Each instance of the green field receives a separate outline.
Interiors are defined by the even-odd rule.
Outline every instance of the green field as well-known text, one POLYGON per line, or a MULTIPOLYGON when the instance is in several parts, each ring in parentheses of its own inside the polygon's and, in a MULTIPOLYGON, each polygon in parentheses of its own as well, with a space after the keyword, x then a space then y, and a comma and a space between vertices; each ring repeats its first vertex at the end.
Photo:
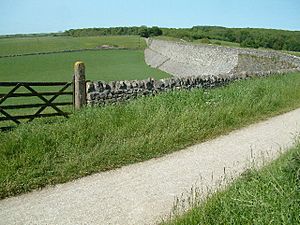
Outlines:
POLYGON ((300 144, 297 147, 284 154, 280 158, 261 170, 252 169, 243 174, 240 178, 224 190, 211 195, 205 203, 200 203, 189 211, 183 215, 176 216, 171 220, 160 225, 204 225, 227 224, 233 224, 237 225, 244 224, 281 224, 292 225, 300 224, 300 179, 300 144))
POLYGON ((41 120, 28 124, 24 124, 9 132, 2 132, 0 136, 0 198, 14 195, 49 185, 68 181, 97 172, 113 169, 121 166, 146 160, 167 154, 193 144, 198 143, 272 116, 300 107, 300 73, 237 81, 227 86, 209 90, 197 89, 190 91, 177 91, 161 94, 154 97, 142 98, 127 103, 102 107, 88 108, 74 114, 68 119, 54 118, 50 120, 41 120))
POLYGON ((4 55, 20 53, 43 52, 70 49, 93 48, 106 44, 107 45, 130 48, 130 50, 109 50, 89 51, 66 53, 59 53, 43 55, 23 56, 4 58, 0 58, 0 81, 70 81, 73 73, 73 66, 76 61, 80 60, 86 64, 87 72, 87 79, 92 80, 103 80, 107 81, 114 80, 137 79, 144 79, 149 77, 158 78, 168 77, 170 75, 155 69, 151 68, 145 64, 144 59, 143 50, 146 45, 144 39, 137 36, 103 36, 99 37, 42 37, 20 38, 6 38, 0 39, 0 55, 4 55))
POLYGON ((144 40, 138 36, 107 36, 85 37, 70 37, 66 36, 60 37, 40 37, 18 38, 4 38, 0 39, 0 56, 16 54, 28 53, 41 52, 49 52, 53 51, 66 50, 88 48, 95 48, 104 45, 116 46, 121 47, 135 49, 137 48, 142 49, 146 47, 146 44, 144 40))
POLYGON ((146 65, 144 61, 144 55, 142 50, 102 50, 98 51, 90 51, 67 53, 60 53, 44 55, 24 56, 9 58, 0 58, 0 81, 71 81, 73 72, 73 66, 75 62, 79 60, 84 62, 86 65, 86 78, 90 80, 106 80, 104 81, 117 80, 144 79, 150 77, 159 78, 168 77, 168 74, 156 69, 154 69, 146 65))

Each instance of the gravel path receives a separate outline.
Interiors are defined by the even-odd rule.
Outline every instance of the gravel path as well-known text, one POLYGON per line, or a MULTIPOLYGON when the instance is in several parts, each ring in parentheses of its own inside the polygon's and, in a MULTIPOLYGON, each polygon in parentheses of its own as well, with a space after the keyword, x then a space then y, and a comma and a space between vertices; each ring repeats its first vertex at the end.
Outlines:
POLYGON ((97 224, 101 225, 110 224, 153 224, 170 213, 176 196, 189 192, 192 186, 203 186, 213 187, 214 183, 224 175, 224 166, 227 173, 236 176, 244 171, 250 160, 260 158, 261 154, 268 152, 267 160, 274 158, 279 155, 279 150, 285 150, 293 145, 295 136, 300 132, 299 120, 300 116, 300 108, 291 112, 270 119, 204 143, 196 145, 164 157, 106 172, 93 175, 64 184, 46 188, 42 190, 0 201, 0 224, 6 225, 15 224, 53 224, 57 225, 62 224, 97 224))

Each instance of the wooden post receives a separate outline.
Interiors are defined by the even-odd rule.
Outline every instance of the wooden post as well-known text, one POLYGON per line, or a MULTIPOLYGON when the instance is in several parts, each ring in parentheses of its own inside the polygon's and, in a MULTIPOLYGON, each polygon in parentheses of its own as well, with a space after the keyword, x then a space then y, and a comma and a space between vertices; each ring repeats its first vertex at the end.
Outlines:
POLYGON ((74 105, 75 109, 79 109, 85 106, 86 104, 86 91, 85 72, 85 67, 84 63, 79 61, 74 64, 74 105))

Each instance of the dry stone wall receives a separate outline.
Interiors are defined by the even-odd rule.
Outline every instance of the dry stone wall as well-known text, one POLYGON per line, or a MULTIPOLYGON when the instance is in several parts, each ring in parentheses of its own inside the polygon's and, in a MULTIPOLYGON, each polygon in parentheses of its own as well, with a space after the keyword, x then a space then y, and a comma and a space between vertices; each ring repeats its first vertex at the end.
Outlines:
POLYGON ((151 79, 151 78, 144 80, 133 80, 115 81, 109 82, 99 81, 87 82, 87 103, 92 106, 99 105, 103 105, 126 101, 140 97, 145 96, 153 96, 165 92, 176 90, 189 90, 195 88, 210 88, 222 86, 239 79, 246 79, 252 77, 259 76, 259 77, 272 75, 273 74, 279 74, 298 71, 295 69, 284 69, 286 70, 270 71, 263 72, 249 73, 245 72, 240 74, 225 74, 217 76, 213 75, 206 76, 190 77, 175 77, 157 80, 151 79))

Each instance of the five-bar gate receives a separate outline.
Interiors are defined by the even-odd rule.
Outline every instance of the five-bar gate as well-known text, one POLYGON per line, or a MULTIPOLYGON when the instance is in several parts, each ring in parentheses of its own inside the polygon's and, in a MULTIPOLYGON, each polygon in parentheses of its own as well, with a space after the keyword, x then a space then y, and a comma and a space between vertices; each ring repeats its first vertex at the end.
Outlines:
MULTIPOLYGON (((61 108, 57 106, 62 106, 73 105, 73 101, 56 102, 58 97, 64 95, 73 95, 73 88, 70 89, 72 82, 0 82, 0 87, 4 87, 11 88, 7 93, 0 93, 0 115, 3 115, 0 118, 0 122, 5 121, 12 121, 16 124, 20 124, 22 122, 20 120, 24 121, 24 119, 28 122, 36 118, 58 116, 68 117, 71 112, 66 112, 61 108), (8 99, 15 98, 20 98, 23 97, 35 97, 41 100, 43 103, 38 103, 22 104, 21 101, 16 101, 17 103, 4 104, 8 99), (27 109, 30 108, 39 108, 36 112, 28 115, 20 114, 15 115, 16 111, 13 116, 8 110, 27 109), (45 91, 45 87, 57 87, 56 91, 51 90, 45 91), (44 110, 49 107, 55 111, 50 113, 44 110), (37 88, 42 89, 38 92, 37 88)), ((12 126, 6 126, 4 127, 0 127, 1 130, 9 129, 12 126)))

